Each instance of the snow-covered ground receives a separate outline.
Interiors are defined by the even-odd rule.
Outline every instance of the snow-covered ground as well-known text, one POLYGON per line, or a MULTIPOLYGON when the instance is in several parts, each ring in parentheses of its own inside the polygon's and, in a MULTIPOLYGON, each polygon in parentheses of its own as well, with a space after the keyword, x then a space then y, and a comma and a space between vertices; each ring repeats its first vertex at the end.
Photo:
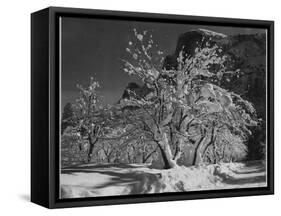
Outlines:
POLYGON ((186 167, 182 166, 177 168, 166 170, 151 169, 148 165, 124 164, 104 164, 102 165, 90 164, 67 168, 62 169, 60 181, 61 185, 61 198, 93 197, 98 196, 105 196, 133 194, 156 193, 187 191, 237 188, 262 187, 266 186, 266 175, 264 162, 258 161, 243 163, 232 163, 216 165, 186 167))

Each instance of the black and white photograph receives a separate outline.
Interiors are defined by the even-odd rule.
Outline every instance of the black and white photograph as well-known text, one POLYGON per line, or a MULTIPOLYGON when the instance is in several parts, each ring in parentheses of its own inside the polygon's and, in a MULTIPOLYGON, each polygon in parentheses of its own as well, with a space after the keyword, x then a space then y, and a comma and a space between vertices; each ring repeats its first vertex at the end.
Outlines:
POLYGON ((278 1, 212 0, 188 1, 184 0, 162 1, 143 0, 139 1, 124 0, 80 1, 58 0, 32 0, 26 1, 12 0, 1 3, 1 112, 1 181, 0 215, 57 216, 97 215, 128 216, 179 216, 186 214, 200 216, 257 216, 276 215, 280 207, 281 189, 278 185, 281 180, 280 164, 281 116, 278 111, 281 107, 281 61, 276 61, 276 56, 281 56, 281 43, 277 43, 281 33, 281 15, 278 1))
POLYGON ((267 180, 267 33, 266 29, 241 27, 192 25, 187 24, 117 20, 91 18, 61 17, 60 22, 60 176, 60 199, 75 198, 165 193, 228 189, 267 187, 267 180))

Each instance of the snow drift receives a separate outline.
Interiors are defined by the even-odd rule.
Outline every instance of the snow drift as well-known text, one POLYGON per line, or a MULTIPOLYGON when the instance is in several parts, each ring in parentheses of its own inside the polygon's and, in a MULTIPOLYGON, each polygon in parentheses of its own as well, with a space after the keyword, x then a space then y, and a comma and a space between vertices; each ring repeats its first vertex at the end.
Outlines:
POLYGON ((246 163, 232 163, 216 165, 211 165, 187 167, 182 166, 167 170, 152 169, 145 165, 140 165, 132 164, 126 165, 122 164, 118 165, 113 164, 101 165, 96 165, 90 164, 62 169, 61 175, 61 198, 93 197, 100 196, 109 196, 135 194, 158 193, 175 192, 234 188, 259 187, 266 186, 265 167, 263 163, 259 162, 246 163))

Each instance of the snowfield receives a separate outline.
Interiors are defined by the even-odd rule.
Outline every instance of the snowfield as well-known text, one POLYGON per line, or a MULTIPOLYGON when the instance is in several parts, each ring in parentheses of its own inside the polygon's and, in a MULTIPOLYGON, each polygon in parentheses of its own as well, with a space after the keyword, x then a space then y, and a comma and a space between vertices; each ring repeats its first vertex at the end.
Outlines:
POLYGON ((258 187, 266 187, 266 177, 265 164, 260 161, 254 161, 245 163, 226 163, 218 165, 211 165, 187 167, 183 166, 167 170, 162 170, 150 168, 149 165, 129 164, 105 164, 101 165, 93 164, 89 164, 72 167, 64 168, 61 171, 60 181, 61 185, 61 198, 69 198, 88 197, 121 195, 154 193, 175 192, 187 191, 221 189, 258 187))

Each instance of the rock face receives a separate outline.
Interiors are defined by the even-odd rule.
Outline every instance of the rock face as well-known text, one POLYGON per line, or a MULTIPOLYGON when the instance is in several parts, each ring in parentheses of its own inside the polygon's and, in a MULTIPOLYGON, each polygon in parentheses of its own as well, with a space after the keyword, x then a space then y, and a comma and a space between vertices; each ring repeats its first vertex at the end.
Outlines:
POLYGON ((189 56, 193 56, 196 48, 198 47, 202 47, 208 42, 212 45, 220 41, 224 41, 224 40, 227 36, 223 34, 218 33, 202 29, 197 29, 199 30, 192 30, 182 34, 179 36, 174 54, 172 55, 167 56, 164 61, 163 67, 169 70, 170 69, 175 69, 177 66, 177 56, 178 58, 180 52, 182 51, 189 56))
POLYGON ((145 85, 143 86, 138 85, 137 83, 132 82, 128 84, 123 93, 121 100, 124 99, 129 99, 134 96, 134 94, 139 97, 145 97, 150 91, 145 85))

